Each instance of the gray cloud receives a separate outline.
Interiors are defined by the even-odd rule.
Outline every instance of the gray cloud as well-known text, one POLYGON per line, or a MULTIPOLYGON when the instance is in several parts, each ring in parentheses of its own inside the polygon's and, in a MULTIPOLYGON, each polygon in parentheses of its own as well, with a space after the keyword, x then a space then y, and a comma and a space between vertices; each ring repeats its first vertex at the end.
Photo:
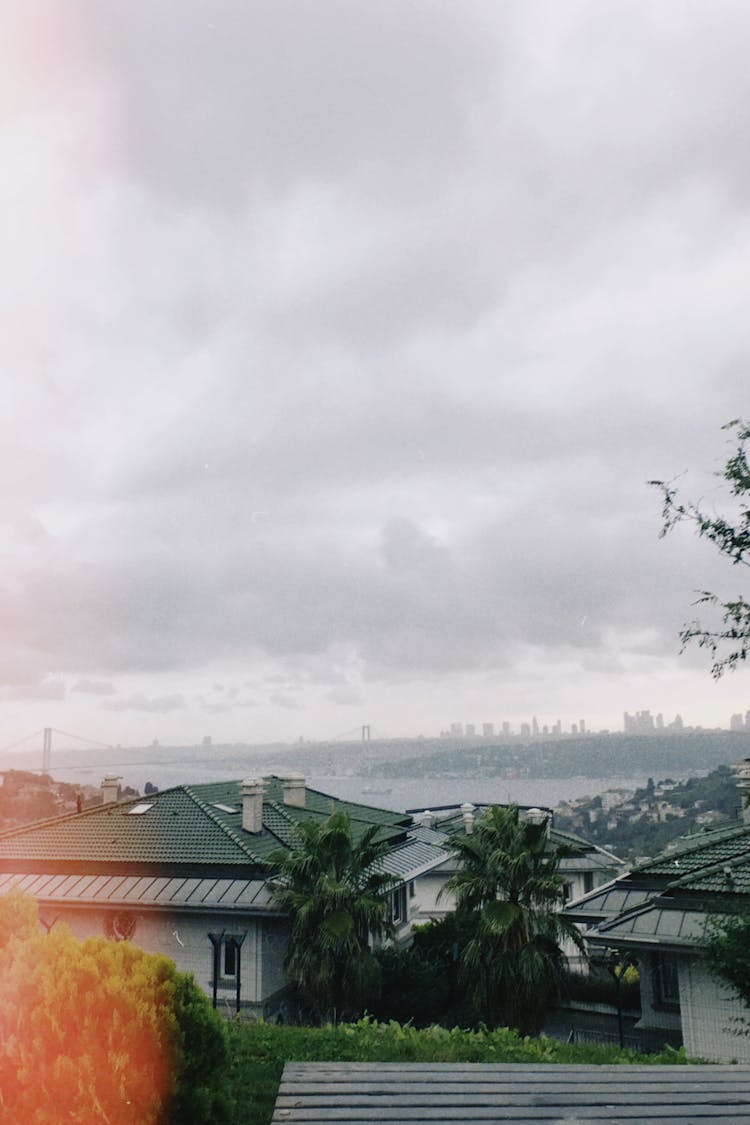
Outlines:
POLYGON ((79 692, 87 694, 102 695, 108 695, 115 694, 117 689, 111 682, 99 680, 90 680, 86 678, 81 678, 72 685, 71 692, 79 692))
POLYGON ((134 711, 158 714, 165 714, 184 709, 186 705, 184 697, 180 693, 176 693, 160 697, 148 698, 140 692, 127 698, 104 702, 99 705, 101 709, 112 711, 134 711))
MULTIPOLYGON (((105 711, 227 715, 241 708, 364 707, 378 684, 452 683, 461 699, 466 677, 499 676, 525 696, 530 656, 542 675, 563 666, 571 684, 606 668, 628 690, 636 665, 673 684, 676 635, 697 586, 735 589, 737 578, 687 533, 659 543, 659 499, 643 482, 689 470, 685 486, 717 504, 722 423, 744 409, 750 336, 745 306, 750 252, 747 155, 741 141, 750 85, 744 57, 750 14, 733 0, 687 9, 679 0, 502 6, 474 0, 454 10, 425 3, 260 4, 171 2, 104 5, 78 0, 63 27, 51 4, 39 10, 60 32, 35 62, 36 19, 19 6, 14 55, 29 63, 11 125, 0 128, 0 155, 10 172, 15 221, 2 248, 13 269, 0 360, 14 374, 5 447, 15 486, 0 510, 7 562, 0 585, 0 681, 19 694, 70 677, 77 703, 114 691, 110 677, 134 680, 105 711), (251 683, 251 703, 239 689, 210 685, 251 683)), ((681 665, 690 677, 702 664, 690 654, 681 665)))

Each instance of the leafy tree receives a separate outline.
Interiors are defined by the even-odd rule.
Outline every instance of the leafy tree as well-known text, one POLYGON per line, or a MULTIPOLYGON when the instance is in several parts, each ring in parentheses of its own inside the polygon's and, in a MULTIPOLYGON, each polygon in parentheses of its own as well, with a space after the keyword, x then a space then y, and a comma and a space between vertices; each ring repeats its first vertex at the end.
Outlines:
POLYGON ((706 959, 711 970, 734 987, 744 1001, 746 1006, 750 1007, 750 959, 747 954, 750 947, 750 907, 746 907, 729 917, 713 920, 704 949, 706 959))
POLYGON ((288 978, 308 996, 320 1017, 335 1020, 360 1013, 368 999, 380 990, 380 966, 370 947, 370 941, 393 935, 386 895, 394 880, 381 869, 388 843, 378 839, 378 826, 371 826, 356 840, 347 814, 335 813, 324 822, 303 821, 297 828, 294 845, 287 851, 278 851, 271 857, 278 879, 273 892, 273 901, 292 917, 292 928, 285 968, 288 978))
POLYGON ((62 923, 43 934, 35 920, 35 902, 13 892, 0 900, 0 1114, 1 1120, 45 1123, 102 1121, 114 1125, 215 1122, 226 1120, 227 1107, 221 1088, 222 1072, 228 1056, 226 1029, 192 979, 178 973, 169 958, 151 955, 126 942, 111 942, 102 937, 78 943, 62 923))
MULTIPOLYGON (((708 540, 716 546, 720 554, 731 560, 733 565, 750 565, 750 465, 748 461, 747 443, 750 438, 750 426, 742 419, 734 419, 722 428, 733 432, 733 450, 718 475, 727 483, 735 510, 731 516, 708 513, 698 503, 681 500, 673 485, 659 480, 648 482, 661 490, 663 498, 663 524, 661 535, 666 535, 677 523, 686 522, 693 524, 699 536, 708 540)), ((696 604, 714 606, 720 611, 719 620, 713 628, 705 628, 697 619, 685 625, 680 635, 683 646, 695 640, 710 653, 712 660, 711 674, 719 679, 727 668, 732 670, 750 654, 750 603, 742 595, 722 601, 713 591, 701 591, 696 604)))
POLYGON ((413 939, 409 948, 393 945, 384 948, 378 955, 381 963, 383 988, 380 999, 369 1005, 370 1013, 380 1020, 395 1020, 418 1027, 440 1024, 446 1027, 469 1026, 477 1022, 477 1012, 459 981, 459 964, 461 952, 474 933, 469 915, 452 912, 443 918, 412 927, 413 939))
POLYGON ((566 962, 560 944, 568 939, 580 949, 584 947, 577 928, 557 913, 564 903, 564 881, 557 868, 566 850, 549 843, 546 819, 538 823, 521 819, 517 806, 491 807, 475 823, 473 834, 453 837, 449 844, 460 866, 445 887, 455 894, 457 913, 469 915, 473 934, 463 948, 460 959, 461 978, 488 1026, 506 1025, 526 1034, 539 1032, 549 1003, 558 994, 566 962))

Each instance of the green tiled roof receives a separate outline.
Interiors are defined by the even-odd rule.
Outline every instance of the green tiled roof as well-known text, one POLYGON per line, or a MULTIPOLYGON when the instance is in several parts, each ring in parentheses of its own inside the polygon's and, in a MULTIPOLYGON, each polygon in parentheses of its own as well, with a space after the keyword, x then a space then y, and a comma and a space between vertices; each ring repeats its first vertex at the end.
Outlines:
POLYGON ((599 922, 587 935, 587 939, 596 942, 618 944, 655 944, 691 948, 701 943, 709 920, 735 908, 738 896, 750 896, 750 824, 739 825, 703 832, 684 839, 680 846, 663 853, 612 883, 578 900, 566 913, 569 918, 599 922))
POLYGON ((177 786, 146 797, 139 797, 0 832, 0 870, 88 870, 162 868, 177 872, 263 867, 272 851, 292 843, 296 824, 304 820, 324 821, 334 810, 349 814, 355 836, 376 824, 380 837, 401 844, 410 818, 398 813, 339 800, 309 788, 305 789, 305 808, 284 805, 280 779, 271 777, 264 779, 263 831, 256 834, 242 830, 241 781, 231 781, 177 786), (150 805, 143 813, 133 813, 136 806, 150 805))
POLYGON ((712 864, 731 861, 746 856, 750 859, 750 825, 741 824, 730 828, 721 828, 687 837, 681 845, 658 856, 635 869, 636 875, 666 875, 672 878, 700 870, 712 864))

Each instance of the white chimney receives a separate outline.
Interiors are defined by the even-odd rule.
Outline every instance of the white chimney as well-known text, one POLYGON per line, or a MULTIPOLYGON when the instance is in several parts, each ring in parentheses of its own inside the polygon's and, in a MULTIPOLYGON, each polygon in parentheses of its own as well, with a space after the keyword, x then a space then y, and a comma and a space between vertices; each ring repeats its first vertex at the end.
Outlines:
POLYGON ((104 804, 114 803, 118 801, 119 784, 122 779, 120 776, 112 775, 105 775, 101 782, 102 802, 104 804))
POLYGON ((284 804, 290 806, 304 808, 306 799, 305 788, 305 777, 302 773, 296 772, 292 772, 280 776, 284 804))
POLYGON ((434 818, 434 813, 430 810, 423 810, 414 817, 415 824, 423 827, 430 828, 433 826, 434 818))
POLYGON ((550 837, 551 822, 552 818, 550 814, 537 807, 534 807, 527 810, 525 819, 529 822, 537 825, 546 824, 546 836, 550 837))
POLYGON ((740 793, 742 801, 742 816, 745 824, 750 824, 750 759, 745 759, 741 762, 732 764, 731 768, 735 776, 736 783, 740 793))
POLYGON ((248 832, 258 834, 262 831, 263 823, 263 808, 264 784, 262 779, 250 778, 244 780, 241 785, 242 803, 242 829, 248 832))
POLYGON ((475 806, 469 802, 465 802, 460 806, 465 832, 468 835, 473 833, 474 823, 474 816, 475 806))

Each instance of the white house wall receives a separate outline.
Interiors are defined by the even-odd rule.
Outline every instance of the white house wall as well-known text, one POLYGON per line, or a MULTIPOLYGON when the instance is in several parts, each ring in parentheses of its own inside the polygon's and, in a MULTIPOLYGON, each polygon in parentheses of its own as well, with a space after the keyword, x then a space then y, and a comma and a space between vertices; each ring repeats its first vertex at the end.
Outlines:
MULTIPOLYGON (((183 913, 152 910, 132 913, 137 919, 131 941, 145 952, 163 954, 172 960, 179 971, 192 974, 199 986, 209 997, 213 997, 213 947, 208 935, 225 932, 245 936, 241 949, 241 999, 243 1008, 248 1005, 260 1011, 263 1004, 285 986, 282 964, 286 948, 287 934, 282 919, 261 919, 256 916, 192 915, 183 913)), ((95 907, 72 908, 47 905, 39 909, 42 920, 48 924, 56 919, 67 924, 77 939, 106 936, 105 923, 109 913, 95 907)), ((221 1009, 234 1008, 236 986, 233 978, 220 978, 217 984, 217 1004, 221 1009)))
POLYGON ((699 958, 687 957, 681 960, 679 972, 680 1001, 684 1044, 687 1055, 712 1061, 750 1063, 750 1039, 747 1035, 748 1010, 732 987, 713 976, 699 958), (737 1034, 744 1028, 746 1034, 737 1034))

